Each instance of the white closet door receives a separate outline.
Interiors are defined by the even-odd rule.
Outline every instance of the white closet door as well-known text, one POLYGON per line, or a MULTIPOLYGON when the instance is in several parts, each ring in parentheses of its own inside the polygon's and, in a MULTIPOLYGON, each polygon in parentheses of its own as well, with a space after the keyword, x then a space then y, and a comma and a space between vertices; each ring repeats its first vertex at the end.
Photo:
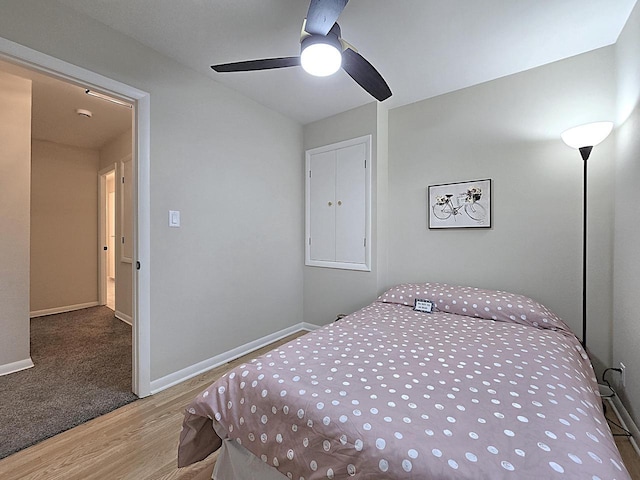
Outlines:
POLYGON ((305 265, 319 267, 366 271, 370 271, 371 249, 371 136, 367 135, 306 151, 306 187, 305 234, 306 239, 305 254, 305 265))
POLYGON ((366 220, 366 172, 365 168, 366 154, 365 144, 359 144, 337 150, 336 167, 336 188, 335 255, 335 261, 339 262, 360 263, 364 264, 366 260, 365 254, 366 220))
POLYGON ((335 197, 336 151, 330 151, 311 155, 310 160, 310 176, 309 180, 310 190, 310 203, 309 207, 310 223, 310 259, 314 261, 335 261, 336 253, 336 245, 335 241, 336 227, 335 216, 336 212, 335 197))

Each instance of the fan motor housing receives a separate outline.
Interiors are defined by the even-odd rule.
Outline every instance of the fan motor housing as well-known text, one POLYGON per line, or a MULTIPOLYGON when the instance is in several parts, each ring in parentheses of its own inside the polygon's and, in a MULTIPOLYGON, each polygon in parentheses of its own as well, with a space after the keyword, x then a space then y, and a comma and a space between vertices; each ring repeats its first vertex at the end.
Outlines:
POLYGON ((322 35, 314 35, 310 34, 301 40, 301 52, 305 50, 309 46, 314 44, 319 43, 327 44, 333 46, 340 51, 342 51, 342 44, 340 40, 340 28, 337 23, 334 26, 326 36, 322 35))

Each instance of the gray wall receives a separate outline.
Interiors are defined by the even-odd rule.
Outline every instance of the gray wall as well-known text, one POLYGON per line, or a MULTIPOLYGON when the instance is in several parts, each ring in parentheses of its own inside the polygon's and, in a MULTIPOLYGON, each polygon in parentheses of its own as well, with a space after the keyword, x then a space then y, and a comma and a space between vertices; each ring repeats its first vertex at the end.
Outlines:
MULTIPOLYGON (((339 313, 349 314, 373 301, 377 297, 380 268, 381 263, 383 270, 386 262, 380 258, 383 252, 378 247, 376 232, 384 226, 384 220, 378 219, 379 213, 378 181, 386 184, 386 130, 385 126, 387 112, 375 102, 304 126, 304 146, 306 150, 366 135, 372 135, 372 223, 371 228, 372 232, 371 271, 367 272, 318 267, 304 267, 304 318, 306 322, 323 325, 335 320, 339 313), (378 131, 379 120, 382 125, 383 134, 378 131), (378 157, 382 161, 378 165, 378 157)), ((304 185, 304 178, 300 178, 304 185)))
POLYGON ((0 72, 0 217, 2 221, 0 237, 0 373, 9 373, 11 369, 2 369, 3 365, 30 361, 29 326, 29 242, 30 234, 29 211, 30 207, 31 111, 31 81, 0 72))
MULTIPOLYGON (((392 110, 389 114, 389 219, 390 228, 389 283, 438 281, 512 291, 530 296, 551 308, 576 332, 581 333, 582 203, 582 161, 578 152, 567 147, 560 138, 561 132, 570 127, 591 121, 614 118, 615 102, 611 93, 615 87, 613 47, 609 47, 521 73, 392 110), (428 185, 487 178, 493 179, 493 225, 491 229, 427 230, 426 190, 428 185)), ((595 359, 609 365, 611 361, 611 325, 613 140, 608 140, 597 148, 589 161, 589 347, 595 359)))
POLYGON ((151 93, 151 266, 151 381, 302 321, 302 247, 303 203, 302 126, 102 25, 53 2, 42 0, 3 0, 0 4, 0 31, 5 38, 151 93), (182 228, 170 229, 167 224, 168 209, 182 211, 182 228))
POLYGON ((373 182, 375 186, 374 222, 375 227, 372 250, 376 259, 377 287, 377 295, 381 294, 392 285, 388 284, 389 264, 388 252, 389 238, 389 216, 388 211, 389 197, 389 112, 382 104, 377 103, 377 110, 376 158, 375 167, 375 174, 373 182))
POLYGON ((621 361, 627 366, 626 376, 626 389, 618 385, 619 393, 627 409, 634 418, 636 425, 640 420, 640 348, 640 316, 638 306, 640 286, 640 231, 639 216, 637 208, 640 183, 640 3, 635 8, 617 43, 616 48, 619 126, 616 132, 615 223, 614 268, 614 283, 613 366, 617 367, 621 361))

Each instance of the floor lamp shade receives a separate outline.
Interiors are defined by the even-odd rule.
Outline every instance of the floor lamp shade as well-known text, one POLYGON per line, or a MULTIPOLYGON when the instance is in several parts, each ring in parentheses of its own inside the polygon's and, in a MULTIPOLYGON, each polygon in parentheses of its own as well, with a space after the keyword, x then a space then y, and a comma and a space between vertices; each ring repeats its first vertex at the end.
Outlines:
POLYGON ((589 146, 593 147, 605 140, 612 130, 613 126, 612 122, 605 121, 603 122, 598 122, 582 125, 568 129, 561 134, 562 140, 569 146, 576 149, 589 146))
POLYGON ((583 160, 583 166, 584 170, 583 177, 583 243, 582 294, 582 345, 586 350, 587 312, 587 162, 593 147, 605 140, 612 130, 613 126, 613 122, 595 122, 571 128, 561 134, 563 141, 569 146, 579 150, 583 160))

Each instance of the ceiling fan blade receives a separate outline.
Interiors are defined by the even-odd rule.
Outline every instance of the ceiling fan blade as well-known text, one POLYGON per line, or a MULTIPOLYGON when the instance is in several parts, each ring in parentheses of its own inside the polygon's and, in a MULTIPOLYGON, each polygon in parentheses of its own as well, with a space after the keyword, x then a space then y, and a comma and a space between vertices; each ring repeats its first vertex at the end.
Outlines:
POLYGON ((350 48, 343 50, 343 57, 342 68, 365 90, 379 101, 383 101, 392 95, 390 88, 376 69, 361 55, 350 48))
POLYGON ((284 57, 243 61, 223 64, 213 65, 210 67, 217 72, 221 73, 226 72, 237 72, 263 70, 291 67, 300 65, 300 59, 299 55, 294 57, 284 57))
POLYGON ((335 23, 347 4, 348 0, 311 0, 306 20, 305 31, 310 34, 319 35, 326 35, 335 23))

